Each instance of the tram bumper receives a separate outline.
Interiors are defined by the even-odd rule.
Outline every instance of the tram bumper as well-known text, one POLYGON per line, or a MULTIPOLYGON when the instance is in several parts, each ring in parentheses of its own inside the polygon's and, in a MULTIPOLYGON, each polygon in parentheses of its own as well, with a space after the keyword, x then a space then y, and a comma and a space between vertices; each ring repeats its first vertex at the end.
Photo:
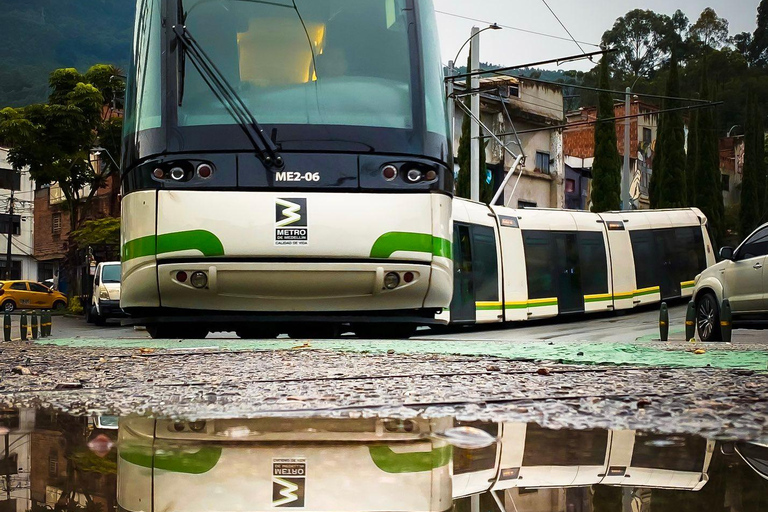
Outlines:
POLYGON ((159 263, 157 269, 161 309, 190 310, 202 309, 225 312, 337 312, 407 310, 423 309, 427 305, 433 273, 446 271, 434 265, 415 263, 335 262, 192 262, 159 263), (205 286, 198 287, 205 280, 205 286))

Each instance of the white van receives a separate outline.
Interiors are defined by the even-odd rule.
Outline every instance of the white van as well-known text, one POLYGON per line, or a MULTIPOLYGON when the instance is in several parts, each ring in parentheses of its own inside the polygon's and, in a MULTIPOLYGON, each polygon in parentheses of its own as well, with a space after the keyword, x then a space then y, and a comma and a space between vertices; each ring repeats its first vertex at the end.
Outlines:
POLYGON ((104 325, 109 318, 118 318, 126 315, 120 307, 121 275, 121 264, 118 260, 117 262, 107 262, 99 263, 96 269, 94 277, 90 304, 85 310, 86 316, 86 320, 97 325, 104 325))

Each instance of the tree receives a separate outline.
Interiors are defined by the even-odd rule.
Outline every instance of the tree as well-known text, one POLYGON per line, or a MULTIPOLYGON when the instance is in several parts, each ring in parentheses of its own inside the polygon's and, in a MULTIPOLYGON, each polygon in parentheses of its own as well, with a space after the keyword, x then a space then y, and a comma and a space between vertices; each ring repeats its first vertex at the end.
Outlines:
POLYGON ((689 115, 686 162, 686 185, 688 204, 695 204, 696 200, 696 188, 695 184, 696 162, 696 158, 698 153, 697 146, 698 141, 697 134, 698 110, 691 110, 689 115))
POLYGON ((675 26, 687 25, 687 18, 679 11, 675 15, 675 20, 665 15, 659 14, 649 10, 636 9, 629 12, 623 17, 617 19, 612 28, 604 33, 602 40, 603 46, 616 48, 617 52, 611 57, 615 69, 619 72, 634 77, 651 77, 667 56, 666 50, 671 44, 675 38, 675 26))
MULTIPOLYGON (((710 233, 717 246, 723 240, 724 232, 724 207, 722 194, 721 175, 719 168, 719 157, 718 140, 714 120, 714 115, 711 109, 705 107, 697 114, 697 151, 695 171, 695 205, 708 217, 710 233)), ((705 99, 710 99, 709 92, 706 59, 702 76, 700 98, 705 99)))
MULTIPOLYGON (((595 129, 595 153, 592 171, 592 212, 601 212, 621 209, 621 161, 618 150, 615 123, 612 119, 615 115, 613 101, 610 93, 603 92, 599 93, 598 117, 595 129)), ((600 88, 606 90, 610 88, 608 60, 603 58, 600 65, 600 88)))
POLYGON ((690 30, 690 38, 696 45, 705 49, 719 49, 729 43, 729 23, 726 19, 718 17, 714 9, 707 7, 702 12, 698 20, 693 25, 690 30))
POLYGON ((71 68, 56 70, 50 74, 49 84, 51 89, 48 102, 16 109, 7 108, 0 111, 0 139, 11 146, 8 159, 17 171, 28 166, 30 174, 38 186, 57 183, 63 192, 70 213, 71 229, 75 230, 82 222, 81 213, 89 204, 99 188, 104 187, 110 175, 116 171, 109 158, 104 159, 102 166, 95 166, 91 159, 92 147, 103 146, 113 155, 119 155, 121 119, 115 115, 120 106, 117 99, 123 86, 111 78, 122 74, 116 67, 99 65, 93 67, 84 75, 71 68))
POLYGON ((739 218, 739 234, 742 239, 753 231, 760 223, 763 209, 761 204, 760 181, 759 175, 765 173, 765 163, 762 158, 758 159, 757 145, 763 147, 762 134, 757 132, 762 129, 757 104, 754 93, 750 92, 747 103, 745 134, 745 149, 741 198, 741 206, 739 218))
POLYGON ((750 63, 760 67, 764 67, 768 66, 768 0, 761 0, 757 10, 757 27, 749 42, 749 51, 750 63))
MULTIPOLYGON (((456 184, 456 196, 471 199, 471 123, 474 122, 469 115, 464 115, 462 122, 461 133, 458 150, 458 155, 459 171, 456 184)), ((480 138, 479 164, 480 174, 480 202, 490 203, 493 196, 493 183, 487 183, 486 176, 486 156, 485 149, 489 143, 480 138)), ((470 69, 471 65, 471 56, 470 54, 466 69, 470 69)), ((469 96, 465 104, 470 102, 469 96)), ((466 105, 468 109, 470 105, 466 105)))
MULTIPOLYGON (((660 176, 660 181, 656 186, 657 208, 675 208, 687 206, 685 165, 686 165, 684 125, 681 112, 673 111, 662 114, 664 119, 662 123, 663 131, 658 138, 659 143, 662 147, 661 151, 662 155, 661 162, 662 172, 660 176)), ((676 54, 673 53, 670 65, 670 72, 665 96, 676 98, 680 97, 680 91, 678 77, 678 66, 676 54)), ((665 100, 663 109, 673 109, 679 107, 679 102, 675 100, 665 100)), ((655 171, 652 175, 652 180, 657 177, 655 171)))
POLYGON ((660 182, 663 181, 663 144, 661 143, 664 132, 664 122, 665 116, 659 115, 657 127, 657 134, 654 155, 653 153, 652 169, 648 192, 650 208, 658 208, 658 194, 660 182))

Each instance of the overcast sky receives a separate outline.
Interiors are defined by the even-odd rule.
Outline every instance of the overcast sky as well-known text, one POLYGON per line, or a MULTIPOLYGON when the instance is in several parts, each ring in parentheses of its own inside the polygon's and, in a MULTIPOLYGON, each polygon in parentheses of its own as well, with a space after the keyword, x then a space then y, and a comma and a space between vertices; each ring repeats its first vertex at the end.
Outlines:
MULTIPOLYGON (((549 5, 577 40, 595 44, 599 43, 604 32, 612 27, 616 19, 636 7, 670 15, 677 9, 683 10, 693 24, 705 7, 713 7, 720 17, 729 20, 731 36, 744 31, 753 32, 755 28, 758 0, 546 0, 549 5)), ((454 57, 462 44, 469 36, 473 24, 483 28, 490 22, 567 38, 567 34, 547 8, 542 0, 434 0, 435 10, 482 20, 474 22, 438 12, 437 17, 440 33, 443 60, 445 64, 454 57)), ((500 31, 487 31, 481 34, 481 61, 510 66, 582 53, 572 41, 565 41, 506 28, 500 31)), ((563 69, 589 70, 594 65, 586 61, 562 65, 563 69)), ((466 63, 467 53, 465 48, 458 62, 466 63)), ((587 52, 596 50, 595 46, 581 45, 587 52)), ((557 66, 546 66, 553 69, 557 66)))

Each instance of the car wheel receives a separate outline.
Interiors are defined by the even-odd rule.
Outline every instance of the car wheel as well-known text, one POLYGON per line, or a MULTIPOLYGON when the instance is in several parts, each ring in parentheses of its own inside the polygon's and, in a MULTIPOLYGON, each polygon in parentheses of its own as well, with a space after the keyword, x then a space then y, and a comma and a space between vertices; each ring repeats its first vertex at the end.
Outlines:
POLYGON ((2 308, 4 312, 8 312, 8 313, 12 312, 16 309, 16 305, 12 300, 8 300, 2 303, 2 308))
POLYGON ((55 301, 53 305, 53 309, 58 312, 63 312, 67 307, 66 303, 62 301, 55 301))
POLYGON ((712 341, 718 341, 722 340, 719 306, 716 298, 714 294, 710 292, 706 292, 697 300, 696 311, 696 323, 700 339, 705 342, 712 341))
POLYGON ((90 306, 85 309, 85 319, 87 323, 94 323, 94 312, 93 314, 94 306, 90 306))
POLYGON ((105 326, 106 324, 107 318, 103 316, 98 314, 94 314, 93 317, 93 323, 98 326, 105 326))

